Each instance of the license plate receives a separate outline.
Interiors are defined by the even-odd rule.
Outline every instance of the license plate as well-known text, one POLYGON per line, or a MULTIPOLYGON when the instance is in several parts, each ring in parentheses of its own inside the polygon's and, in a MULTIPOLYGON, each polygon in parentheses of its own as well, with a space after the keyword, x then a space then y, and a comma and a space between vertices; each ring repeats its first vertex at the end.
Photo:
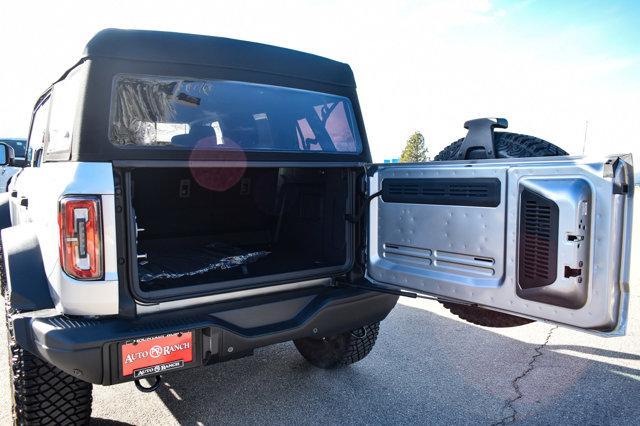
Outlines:
POLYGON ((193 360, 193 333, 189 331, 133 340, 125 343, 121 345, 121 368, 123 377, 132 375, 136 378, 158 373, 182 367, 193 360))

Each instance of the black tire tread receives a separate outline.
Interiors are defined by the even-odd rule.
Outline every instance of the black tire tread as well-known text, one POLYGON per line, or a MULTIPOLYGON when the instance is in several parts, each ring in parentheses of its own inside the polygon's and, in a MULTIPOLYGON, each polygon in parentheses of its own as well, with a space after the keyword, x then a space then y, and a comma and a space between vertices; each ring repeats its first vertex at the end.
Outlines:
POLYGON ((346 366, 357 362, 365 358, 372 350, 377 340, 377 337, 379 333, 379 323, 376 323, 362 327, 365 331, 365 336, 360 338, 354 336, 350 333, 349 345, 342 358, 340 361, 340 366, 346 366))
MULTIPOLYGON (((537 137, 509 132, 494 132, 494 139, 497 158, 514 158, 556 156, 568 155, 567 152, 551 143, 537 137)), ((469 305, 464 305, 448 302, 440 302, 443 306, 455 315, 464 320, 477 325, 500 328, 520 326, 534 322, 533 320, 469 305)), ((462 143, 463 139, 459 139, 445 148, 434 157, 434 161, 443 161, 456 159, 462 143)))
MULTIPOLYGON (((15 425, 84 425, 89 424, 92 406, 92 384, 78 379, 66 373, 22 348, 15 342, 9 317, 13 312, 8 301, 8 295, 5 295, 5 308, 9 362, 10 385, 12 396, 12 411, 15 425)), ((0 280, 3 286, 6 285, 3 260, 0 264, 0 280)))
POLYGON ((473 324, 488 327, 500 328, 513 327, 524 325, 534 322, 533 320, 478 307, 447 302, 439 302, 452 313, 462 319, 473 324))
POLYGON ((379 322, 364 326, 359 329, 324 338, 305 338, 294 340, 294 344, 303 357, 313 365, 320 368, 329 369, 344 367, 357 362, 366 357, 372 350, 376 342, 379 331, 379 322))
MULTIPOLYGON (((508 132, 495 132, 496 158, 516 158, 569 155, 567 152, 551 143, 539 138, 527 135, 508 132)), ((442 150, 434 157, 434 161, 442 161, 455 159, 460 149, 463 138, 454 142, 442 150)))
POLYGON ((81 425, 88 424, 91 416, 92 393, 92 385, 68 374, 51 365, 25 350, 14 343, 10 345, 10 350, 14 395, 14 409, 17 424, 25 424, 52 425, 56 424, 75 425, 81 425))
POLYGON ((7 284, 5 272, 5 265, 3 251, 2 242, 0 238, 0 294, 4 299, 7 289, 7 284))

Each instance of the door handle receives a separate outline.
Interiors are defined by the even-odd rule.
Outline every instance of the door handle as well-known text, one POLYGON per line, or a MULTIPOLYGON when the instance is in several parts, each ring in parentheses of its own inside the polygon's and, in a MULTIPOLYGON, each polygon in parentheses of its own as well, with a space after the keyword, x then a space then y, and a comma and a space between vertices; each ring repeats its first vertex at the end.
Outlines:
POLYGON ((28 203, 28 198, 24 197, 22 197, 20 201, 20 206, 27 207, 28 207, 29 201, 28 203))
POLYGON ((11 192, 10 195, 10 196, 15 198, 16 196, 17 198, 18 192, 15 190, 11 192))

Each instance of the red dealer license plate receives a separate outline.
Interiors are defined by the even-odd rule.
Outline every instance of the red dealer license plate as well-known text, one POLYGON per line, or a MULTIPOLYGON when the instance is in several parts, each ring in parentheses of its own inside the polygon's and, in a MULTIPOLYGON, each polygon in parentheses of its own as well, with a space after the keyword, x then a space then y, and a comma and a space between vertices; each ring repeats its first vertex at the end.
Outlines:
POLYGON ((121 345, 121 367, 123 376, 133 376, 137 378, 149 375, 156 374, 182 367, 193 360, 193 334, 189 331, 133 340, 125 343, 121 345))

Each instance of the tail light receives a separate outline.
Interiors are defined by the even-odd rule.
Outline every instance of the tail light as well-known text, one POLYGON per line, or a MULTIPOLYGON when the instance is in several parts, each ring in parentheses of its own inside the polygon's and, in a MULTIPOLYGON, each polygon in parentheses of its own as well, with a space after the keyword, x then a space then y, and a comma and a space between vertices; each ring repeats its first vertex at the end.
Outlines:
POLYGON ((78 279, 89 280, 97 280, 103 278, 103 242, 100 199, 95 196, 74 196, 61 198, 59 208, 60 248, 60 258, 62 269, 70 276, 78 279))

